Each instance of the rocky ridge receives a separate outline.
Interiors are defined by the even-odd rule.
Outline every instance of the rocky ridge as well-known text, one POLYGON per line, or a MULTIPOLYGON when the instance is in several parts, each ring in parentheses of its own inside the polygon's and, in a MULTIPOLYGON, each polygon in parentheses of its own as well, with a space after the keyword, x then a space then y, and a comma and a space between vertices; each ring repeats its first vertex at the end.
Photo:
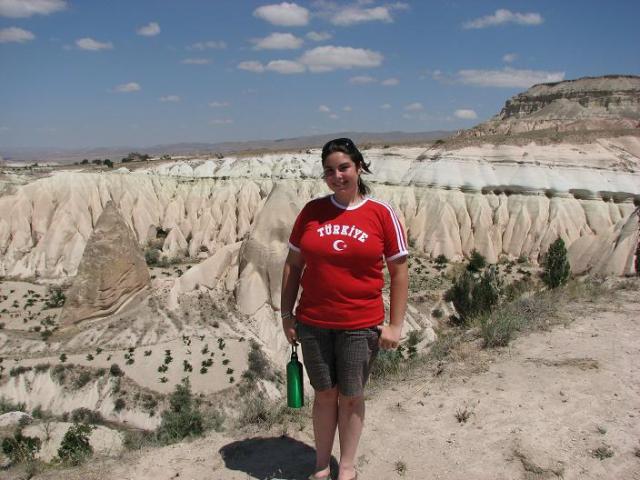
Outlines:
POLYGON ((490 120, 462 133, 462 136, 481 136, 503 134, 510 135, 538 130, 550 130, 558 132, 604 130, 632 130, 640 128, 640 77, 629 75, 611 75, 600 77, 587 77, 554 83, 539 84, 507 100, 501 112, 490 120))

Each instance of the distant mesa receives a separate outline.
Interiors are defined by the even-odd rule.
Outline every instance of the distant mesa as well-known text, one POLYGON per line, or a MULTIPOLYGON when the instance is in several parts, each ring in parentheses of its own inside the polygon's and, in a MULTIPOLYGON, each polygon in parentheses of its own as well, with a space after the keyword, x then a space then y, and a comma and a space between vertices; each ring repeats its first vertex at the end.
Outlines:
POLYGON ((100 215, 93 231, 88 240, 75 277, 67 295, 67 299, 61 315, 61 325, 66 326, 88 319, 105 316, 116 312, 125 305, 130 306, 144 297, 150 285, 150 275, 143 254, 133 233, 111 201, 109 201, 100 215))
POLYGON ((471 129, 461 133, 461 136, 483 136, 501 134, 515 134, 543 130, 563 132, 614 130, 631 130, 640 128, 640 76, 624 75, 609 75, 598 77, 587 77, 554 83, 547 83, 535 85, 523 93, 518 94, 507 100, 501 112, 489 120, 471 129))

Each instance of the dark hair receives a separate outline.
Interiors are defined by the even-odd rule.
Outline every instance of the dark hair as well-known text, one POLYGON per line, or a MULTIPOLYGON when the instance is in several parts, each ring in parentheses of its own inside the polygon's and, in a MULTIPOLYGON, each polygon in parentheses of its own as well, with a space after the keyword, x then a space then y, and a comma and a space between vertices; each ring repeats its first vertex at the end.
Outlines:
MULTIPOLYGON (((323 147, 321 157, 323 166, 327 157, 336 152, 340 152, 348 155, 355 164, 358 169, 360 169, 366 173, 371 173, 369 166, 370 164, 365 162, 363 156, 351 139, 347 138, 339 138, 327 142, 323 147)), ((358 190, 361 196, 367 196, 370 192, 370 187, 363 181, 361 175, 358 178, 358 190)))

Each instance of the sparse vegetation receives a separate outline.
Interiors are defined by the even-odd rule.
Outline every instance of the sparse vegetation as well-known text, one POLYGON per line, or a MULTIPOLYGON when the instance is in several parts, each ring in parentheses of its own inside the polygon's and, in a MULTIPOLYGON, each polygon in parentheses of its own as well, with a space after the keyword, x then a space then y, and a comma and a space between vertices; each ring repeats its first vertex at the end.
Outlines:
POLYGON ((591 451, 591 455, 595 458, 596 458, 602 461, 613 456, 614 452, 609 445, 603 445, 591 451))
POLYGON ((1 444, 3 453, 11 460, 12 464, 30 463, 34 461, 36 453, 41 449, 41 441, 39 438, 26 436, 22 434, 22 430, 18 427, 12 437, 4 437, 1 444))
POLYGON ((98 424, 103 423, 104 420, 101 413, 84 407, 80 407, 72 411, 70 415, 70 420, 74 423, 94 424, 98 424))
POLYGON ((162 413, 162 421, 156 432, 156 436, 159 442, 165 444, 173 443, 181 440, 187 437, 198 436, 202 434, 204 429, 203 424, 203 417, 193 396, 188 379, 184 379, 181 383, 177 384, 174 390, 169 397, 169 408, 162 413))

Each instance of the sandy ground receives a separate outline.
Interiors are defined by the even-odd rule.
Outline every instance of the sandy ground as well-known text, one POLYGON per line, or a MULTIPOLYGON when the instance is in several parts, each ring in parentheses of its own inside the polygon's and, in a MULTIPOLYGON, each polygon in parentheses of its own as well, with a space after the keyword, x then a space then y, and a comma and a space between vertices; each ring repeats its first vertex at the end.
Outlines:
MULTIPOLYGON (((439 479, 443 480, 580 479, 640 480, 640 341, 640 297, 637 289, 620 291, 595 303, 570 304, 561 308, 569 324, 519 337, 507 348, 484 352, 472 344, 456 351, 455 359, 436 374, 432 370, 414 370, 405 378, 370 392, 367 404, 367 424, 358 455, 359 479, 439 479), (597 459, 594 451, 611 451, 611 458, 597 459), (465 423, 457 420, 465 411, 470 415, 465 423)), ((124 454, 120 459, 96 459, 82 468, 67 471, 51 470, 35 478, 146 480, 185 479, 305 479, 312 467, 314 455, 311 429, 308 421, 301 429, 291 424, 284 436, 282 427, 239 437, 215 433, 196 441, 124 454)), ((335 458, 340 456, 336 445, 335 458)))

